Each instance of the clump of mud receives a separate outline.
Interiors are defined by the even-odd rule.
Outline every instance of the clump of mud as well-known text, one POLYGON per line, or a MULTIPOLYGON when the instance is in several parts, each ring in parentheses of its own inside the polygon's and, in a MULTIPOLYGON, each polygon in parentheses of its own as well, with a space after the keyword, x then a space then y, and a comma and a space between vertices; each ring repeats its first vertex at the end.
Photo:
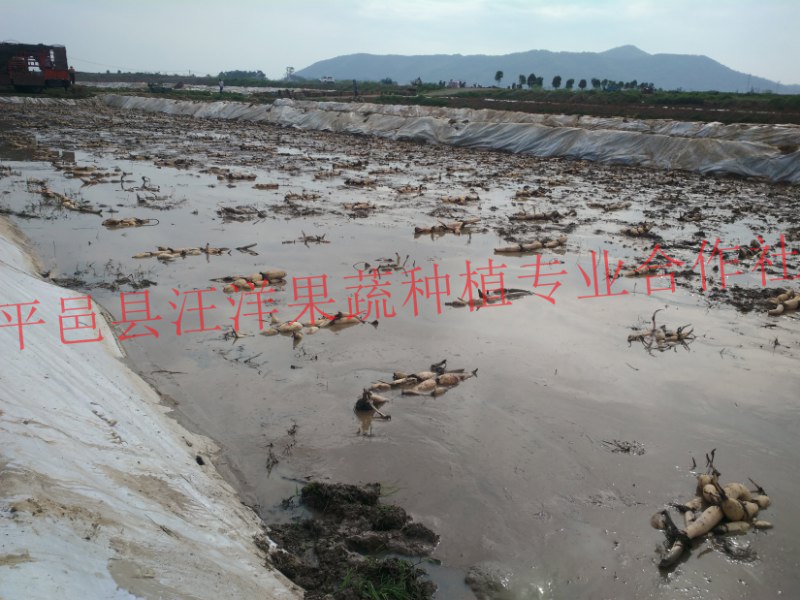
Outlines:
MULTIPOLYGON (((423 558, 433 551, 440 537, 422 524, 414 522, 402 507, 380 503, 381 485, 376 483, 359 486, 343 484, 327 484, 314 482, 307 485, 300 491, 301 503, 316 513, 316 517, 295 522, 270 526, 269 536, 282 548, 271 555, 273 565, 291 580, 307 590, 306 599, 349 600, 379 598, 402 598, 410 600, 431 599, 437 586, 426 579, 426 572, 408 560, 384 556, 389 554, 423 558)), ((269 543, 263 536, 255 542, 267 551, 269 543)))
POLYGON ((509 570, 498 564, 488 562, 472 566, 469 570, 465 578, 465 582, 475 595, 478 600, 511 600, 515 597, 510 587, 513 575, 509 570))

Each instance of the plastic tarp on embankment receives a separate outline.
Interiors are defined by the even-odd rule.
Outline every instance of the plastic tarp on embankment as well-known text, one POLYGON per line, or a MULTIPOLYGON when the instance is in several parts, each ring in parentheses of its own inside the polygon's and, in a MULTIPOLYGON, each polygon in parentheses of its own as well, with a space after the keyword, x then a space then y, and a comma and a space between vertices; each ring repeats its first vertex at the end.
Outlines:
POLYGON ((0 328, 0 552, 0 599, 13 600, 170 598, 175 599, 297 600, 303 595, 281 575, 269 569, 251 537, 261 531, 259 521, 215 471, 208 458, 216 450, 208 439, 189 433, 167 414, 155 391, 123 364, 114 336, 101 315, 94 324, 88 316, 67 317, 65 327, 85 325, 83 340, 102 333, 103 339, 92 343, 61 344, 59 324, 62 297, 68 308, 86 306, 77 294, 32 276, 24 254, 3 236, 4 223, 0 221, 0 301, 6 313, 15 314, 14 304, 21 303, 21 326, 0 328), (19 349, 18 336, 22 335, 25 349, 19 349), (199 466, 196 455, 207 457, 199 466))
POLYGON ((397 140, 412 140, 474 148, 493 149, 542 157, 563 157, 618 164, 757 177, 774 182, 800 183, 800 127, 793 125, 764 125, 678 122, 663 120, 634 120, 562 115, 541 115, 499 110, 483 110, 330 102, 300 101, 279 98, 272 106, 223 101, 206 103, 106 94, 101 100, 110 107, 206 118, 262 121, 305 129, 377 136, 397 140))

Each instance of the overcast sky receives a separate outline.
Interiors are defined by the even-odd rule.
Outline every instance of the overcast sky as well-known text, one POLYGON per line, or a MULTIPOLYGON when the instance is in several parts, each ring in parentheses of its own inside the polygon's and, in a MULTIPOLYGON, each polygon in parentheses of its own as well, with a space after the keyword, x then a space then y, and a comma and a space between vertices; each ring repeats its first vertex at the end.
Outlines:
POLYGON ((503 54, 538 49, 557 51, 601 51, 630 43, 649 53, 703 54, 735 70, 789 84, 800 84, 800 0, 305 0, 37 0, 33 2, 3 1, 0 23, 0 40, 66 45, 70 62, 80 71, 140 71, 176 73, 213 74, 232 69, 261 70, 270 78, 282 78, 288 65, 299 70, 319 60, 359 52, 378 54, 503 54))

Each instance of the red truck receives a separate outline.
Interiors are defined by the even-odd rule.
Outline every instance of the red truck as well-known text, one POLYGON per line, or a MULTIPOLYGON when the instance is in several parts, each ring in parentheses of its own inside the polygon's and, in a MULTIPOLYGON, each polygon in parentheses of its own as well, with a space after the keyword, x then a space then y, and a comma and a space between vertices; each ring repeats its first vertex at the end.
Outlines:
POLYGON ((47 87, 61 87, 68 88, 73 83, 67 61, 66 50, 64 46, 56 45, 9 43, 0 43, 0 85, 11 85, 18 91, 40 91, 47 87))

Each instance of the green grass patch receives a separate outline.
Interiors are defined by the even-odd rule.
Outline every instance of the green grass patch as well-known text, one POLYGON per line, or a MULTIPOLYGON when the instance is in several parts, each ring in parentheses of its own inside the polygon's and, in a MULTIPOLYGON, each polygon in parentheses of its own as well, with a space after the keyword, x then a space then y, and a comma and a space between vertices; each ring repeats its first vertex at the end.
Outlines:
POLYGON ((382 560, 370 558, 357 567, 349 569, 335 595, 336 598, 350 598, 368 600, 426 600, 432 597, 431 586, 423 578, 424 572, 407 560, 395 559, 391 558, 382 560))

